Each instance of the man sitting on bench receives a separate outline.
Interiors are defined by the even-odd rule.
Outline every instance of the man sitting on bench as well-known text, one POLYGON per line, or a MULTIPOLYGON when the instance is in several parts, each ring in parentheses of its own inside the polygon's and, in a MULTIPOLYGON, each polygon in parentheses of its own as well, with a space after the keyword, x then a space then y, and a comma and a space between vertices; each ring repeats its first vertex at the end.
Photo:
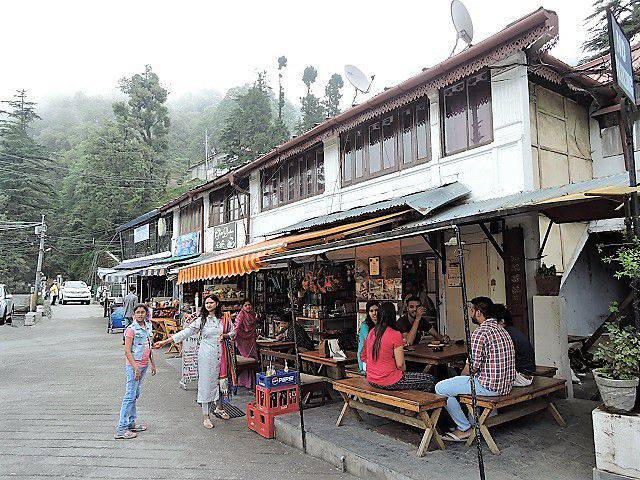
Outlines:
POLYGON ((477 396, 496 396, 510 393, 516 375, 515 364, 515 353, 513 343, 508 333, 495 319, 492 314, 493 302, 488 297, 477 297, 471 300, 470 313, 472 321, 480 326, 473 333, 471 339, 471 348, 473 356, 473 365, 467 364, 461 375, 436 383, 435 393, 448 397, 446 409, 456 424, 458 429, 446 434, 443 439, 456 442, 465 442, 471 434, 471 425, 469 420, 463 412, 456 396, 462 394, 471 394, 471 387, 469 374, 473 375, 477 396))
POLYGON ((511 338, 514 345, 515 355, 516 378, 514 381, 514 386, 530 386, 536 372, 535 353, 534 349, 527 336, 514 326, 511 312, 502 304, 494 304, 493 315, 502 327, 503 326, 511 338))

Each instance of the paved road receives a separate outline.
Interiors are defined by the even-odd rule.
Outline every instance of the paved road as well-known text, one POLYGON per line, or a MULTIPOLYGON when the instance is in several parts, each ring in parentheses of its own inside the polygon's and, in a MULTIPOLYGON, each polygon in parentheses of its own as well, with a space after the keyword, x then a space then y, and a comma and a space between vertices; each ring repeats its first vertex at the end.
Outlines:
POLYGON ((173 479, 326 479, 350 478, 322 462, 273 440, 265 440, 247 429, 243 418, 217 423, 211 432, 202 428, 199 408, 195 403, 195 392, 177 388, 178 374, 161 355, 158 361, 158 375, 147 378, 139 405, 139 418, 149 425, 149 430, 133 440, 115 441, 113 435, 124 386, 121 336, 108 334, 99 306, 54 306, 54 318, 30 327, 0 326, 0 478, 173 479))

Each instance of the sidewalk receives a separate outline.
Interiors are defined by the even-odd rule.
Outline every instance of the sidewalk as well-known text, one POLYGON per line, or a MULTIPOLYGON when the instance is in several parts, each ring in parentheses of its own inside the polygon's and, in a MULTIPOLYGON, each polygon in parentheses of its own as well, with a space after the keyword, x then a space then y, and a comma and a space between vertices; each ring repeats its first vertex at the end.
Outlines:
POLYGON ((353 478, 328 464, 274 440, 267 440, 248 430, 244 418, 234 419, 224 423, 214 419, 216 427, 211 432, 202 427, 200 410, 195 401, 195 391, 183 391, 178 385, 179 375, 162 354, 158 355, 158 375, 146 379, 138 409, 140 417, 150 428, 134 440, 115 441, 113 435, 124 387, 121 335, 106 334, 106 322, 97 306, 54 306, 54 317, 31 327, 0 326, 0 478, 183 479, 332 479, 353 478))

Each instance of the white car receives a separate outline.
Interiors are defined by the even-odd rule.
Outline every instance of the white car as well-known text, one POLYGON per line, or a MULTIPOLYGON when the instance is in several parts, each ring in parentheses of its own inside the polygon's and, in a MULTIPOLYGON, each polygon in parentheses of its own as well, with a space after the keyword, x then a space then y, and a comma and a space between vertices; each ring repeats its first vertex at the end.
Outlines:
POLYGON ((78 302, 89 305, 91 301, 91 293, 90 289, 84 281, 65 281, 60 289, 59 293, 60 303, 63 305, 72 302, 78 302))
POLYGON ((0 284, 0 325, 4 325, 8 320, 12 320, 13 318, 14 309, 13 296, 9 294, 4 284, 0 284))

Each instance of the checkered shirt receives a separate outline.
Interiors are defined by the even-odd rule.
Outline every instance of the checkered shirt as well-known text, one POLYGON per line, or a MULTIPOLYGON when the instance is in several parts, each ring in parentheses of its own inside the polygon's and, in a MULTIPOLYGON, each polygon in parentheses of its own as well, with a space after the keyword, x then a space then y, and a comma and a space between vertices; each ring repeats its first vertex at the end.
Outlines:
POLYGON ((507 331, 493 319, 487 319, 482 325, 473 332, 471 339, 471 346, 473 357, 472 369, 481 385, 485 388, 500 395, 507 394, 511 391, 516 374, 515 365, 515 352, 513 343, 507 331))

